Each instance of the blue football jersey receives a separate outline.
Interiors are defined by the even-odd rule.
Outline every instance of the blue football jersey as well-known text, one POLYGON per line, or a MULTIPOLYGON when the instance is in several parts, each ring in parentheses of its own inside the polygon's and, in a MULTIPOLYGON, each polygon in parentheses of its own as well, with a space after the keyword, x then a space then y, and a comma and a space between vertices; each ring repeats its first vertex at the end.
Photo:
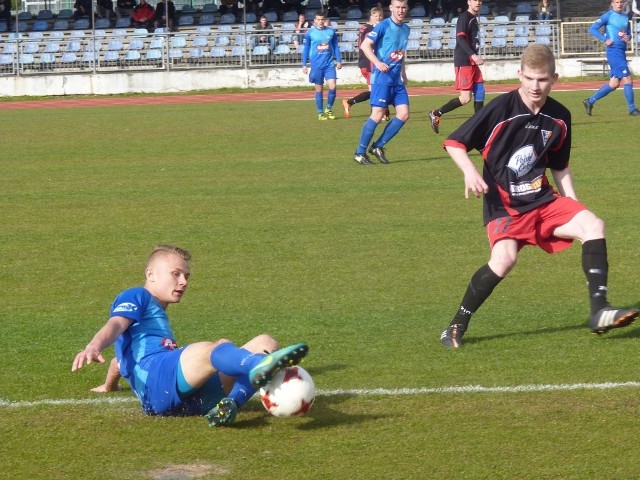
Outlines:
POLYGON ((305 66, 309 61, 311 69, 323 69, 329 66, 333 65, 334 61, 341 64, 341 59, 337 36, 334 30, 327 27, 319 29, 315 26, 307 31, 304 37, 303 46, 302 65, 305 66))
POLYGON ((129 319, 132 323, 115 342, 114 347, 119 362, 121 375, 130 383, 132 389, 141 398, 147 377, 146 361, 155 353, 172 350, 177 347, 169 320, 164 309, 148 290, 142 287, 134 287, 121 292, 113 303, 110 312, 110 317, 119 316, 129 319))
POLYGON ((402 71, 410 29, 405 23, 397 24, 389 17, 378 24, 366 37, 373 41, 373 49, 378 59, 389 66, 388 72, 381 72, 374 65, 372 76, 372 82, 381 85, 399 85, 403 83, 402 78, 402 71))
POLYGON ((625 35, 631 37, 629 18, 625 13, 618 13, 613 10, 609 10, 602 15, 589 29, 589 33, 603 42, 610 39, 614 42, 609 48, 618 48, 624 50, 627 48, 627 43, 621 39, 625 35), (599 31, 604 26, 604 34, 599 31))

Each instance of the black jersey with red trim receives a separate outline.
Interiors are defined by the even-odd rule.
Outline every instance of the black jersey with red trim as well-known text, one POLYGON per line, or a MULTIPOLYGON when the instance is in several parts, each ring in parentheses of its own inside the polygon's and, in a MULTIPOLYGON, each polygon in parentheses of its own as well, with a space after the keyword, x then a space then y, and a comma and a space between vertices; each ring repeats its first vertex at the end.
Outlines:
POLYGON ((458 128, 445 140, 444 145, 465 148, 467 152, 473 149, 478 150, 484 159, 483 177, 490 189, 484 196, 484 225, 494 219, 506 216, 512 216, 532 210, 541 205, 554 200, 554 190, 546 175, 546 168, 562 170, 569 166, 571 142, 571 115, 569 110, 557 101, 549 97, 537 115, 533 114, 522 100, 518 89, 495 98, 458 128))
POLYGON ((359 27, 358 34, 358 42, 357 44, 359 51, 358 68, 365 68, 371 70, 370 60, 366 56, 360 47, 363 41, 366 37, 374 28, 372 24, 365 23, 359 27))
POLYGON ((456 46, 454 50, 454 67, 470 66, 474 64, 470 57, 478 53, 480 45, 480 31, 477 17, 472 14, 468 11, 464 11, 458 18, 456 26, 456 46))

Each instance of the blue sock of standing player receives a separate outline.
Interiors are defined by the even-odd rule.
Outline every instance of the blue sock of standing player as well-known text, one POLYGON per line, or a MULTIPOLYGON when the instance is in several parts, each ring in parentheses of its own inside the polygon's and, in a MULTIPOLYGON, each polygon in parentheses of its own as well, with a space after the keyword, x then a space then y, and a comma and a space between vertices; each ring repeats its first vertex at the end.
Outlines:
POLYGON ((327 109, 331 110, 335 102, 336 96, 336 89, 330 89, 328 90, 327 101, 327 109))
POLYGON ((633 86, 630 82, 629 84, 624 84, 623 89, 624 96, 627 102, 629 108, 629 112, 633 112, 636 108, 634 101, 634 93, 633 86))
POLYGON ((612 92, 613 90, 609 85, 608 83, 599 88, 597 92, 588 99, 588 102, 592 105, 594 104, 600 99, 612 92))
POLYGON ((228 342, 215 347, 210 356, 210 361, 213 367, 220 372, 227 375, 232 376, 248 375, 251 369, 257 365, 264 358, 265 354, 255 354, 243 348, 238 347, 232 343, 228 342))
POLYGON ((378 124, 369 117, 362 128, 360 140, 359 144, 356 151, 356 154, 365 154, 370 142, 373 137, 376 128, 378 124))
POLYGON ((318 113, 323 113, 323 92, 321 91, 316 91, 315 96, 315 101, 318 113))
POLYGON ((406 123, 396 117, 394 117, 387 125, 379 139, 375 143, 374 141, 373 147, 378 147, 382 148, 387 143, 396 135, 403 126, 406 123))

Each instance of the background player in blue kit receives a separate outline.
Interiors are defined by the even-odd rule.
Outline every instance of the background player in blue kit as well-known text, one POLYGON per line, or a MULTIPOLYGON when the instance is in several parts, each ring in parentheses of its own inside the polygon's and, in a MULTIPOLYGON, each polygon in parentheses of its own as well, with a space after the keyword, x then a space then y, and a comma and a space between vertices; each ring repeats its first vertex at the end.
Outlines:
POLYGON ((640 116, 640 112, 636 107, 634 101, 633 81, 626 57, 626 48, 632 37, 630 25, 629 16, 623 12, 625 0, 612 0, 611 9, 602 15, 589 29, 589 33, 605 43, 606 56, 610 69, 610 81, 602 86, 596 93, 587 99, 582 101, 587 114, 591 116, 593 107, 596 102, 618 88, 622 79, 624 96, 628 106, 630 116, 640 116), (604 34, 600 31, 604 27, 604 34))
POLYGON ((302 60, 302 70, 305 75, 309 72, 307 65, 310 61, 309 82, 315 84, 315 100, 319 120, 336 119, 332 110, 336 97, 336 82, 337 76, 336 69, 341 69, 341 57, 338 42, 338 38, 334 30, 326 26, 324 13, 316 13, 314 20, 314 26, 307 31, 304 37, 302 60), (324 86, 325 79, 328 87, 327 102, 327 109, 323 108, 324 86))
POLYGON ((385 155, 384 147, 399 131, 409 119, 409 99, 405 84, 407 80, 405 66, 406 48, 410 30, 404 22, 408 7, 406 0, 392 0, 389 7, 391 16, 376 25, 361 44, 361 49, 373 64, 370 101, 372 109, 370 116, 362 127, 360 140, 353 159, 358 163, 364 165, 373 165, 367 154, 367 150, 382 163, 389 163, 385 155), (369 147, 377 126, 382 120, 390 104, 395 106, 396 115, 386 126, 381 136, 369 147))
MULTIPOLYGON (((640 313, 638 309, 614 308, 607 301, 608 264, 604 222, 577 200, 569 163, 571 148, 571 115, 568 109, 548 95, 557 78, 553 51, 546 45, 530 45, 523 50, 519 73, 520 88, 497 97, 463 124, 445 140, 444 147, 464 175, 465 197, 471 192, 477 197, 484 195, 484 222, 491 249, 490 260, 472 275, 458 310, 450 324, 441 334, 440 341, 445 348, 459 348, 472 316, 514 267, 521 249, 528 245, 538 246, 548 253, 556 253, 569 248, 574 240, 582 242, 582 268, 587 280, 590 308, 589 326, 595 334, 631 324, 640 313), (479 150, 483 158, 483 174, 479 173, 468 154, 471 149, 479 150), (546 169, 549 168, 558 191, 554 190, 547 177, 546 169)), ((535 292, 535 297, 539 297, 545 292, 535 292)))
MULTIPOLYGON (((307 344, 299 344, 278 350, 278 342, 268 335, 259 335, 240 348, 227 340, 199 342, 178 348, 166 312, 167 305, 179 302, 186 290, 190 274, 190 253, 182 248, 161 244, 153 250, 147 262, 144 287, 134 287, 121 292, 112 305, 109 319, 88 344, 75 358, 72 365, 72 373, 95 361, 106 363, 101 352, 114 343, 117 363, 111 362, 106 385, 116 385, 119 374, 125 378, 140 401, 145 413, 155 415, 204 415, 212 426, 231 423, 235 419, 238 407, 246 403, 259 387, 266 385, 278 371, 287 366, 297 364, 308 352, 307 344), (119 371, 113 372, 114 365, 119 367, 119 371)), ((106 391, 110 388, 98 388, 93 391, 106 391)))

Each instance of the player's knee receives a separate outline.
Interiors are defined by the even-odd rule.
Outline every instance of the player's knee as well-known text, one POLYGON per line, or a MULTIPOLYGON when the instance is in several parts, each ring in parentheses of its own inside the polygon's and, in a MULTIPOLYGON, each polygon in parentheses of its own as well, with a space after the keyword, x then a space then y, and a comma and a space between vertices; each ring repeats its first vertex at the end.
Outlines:
POLYGON ((471 100, 471 95, 460 95, 459 98, 461 104, 463 105, 468 104, 471 100))
POLYGON ((259 353, 272 352, 280 348, 278 341, 268 334, 260 334, 252 339, 245 347, 250 351, 254 353, 259 353))

